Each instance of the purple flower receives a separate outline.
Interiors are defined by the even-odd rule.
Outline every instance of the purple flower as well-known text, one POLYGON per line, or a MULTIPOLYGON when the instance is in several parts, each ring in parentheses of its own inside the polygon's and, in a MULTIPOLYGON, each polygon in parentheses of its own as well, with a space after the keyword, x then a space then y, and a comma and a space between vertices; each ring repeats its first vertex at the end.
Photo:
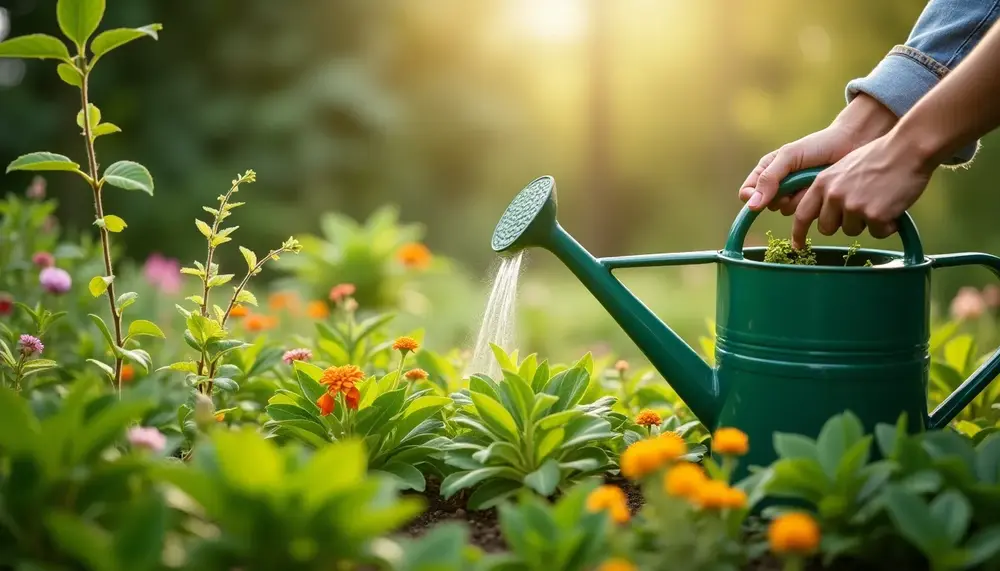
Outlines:
POLYGON ((29 356, 36 354, 41 354, 44 349, 44 346, 40 339, 31 335, 23 334, 19 338, 19 346, 20 344, 22 355, 29 356))
POLYGON ((310 350, 305 348, 299 348, 290 350, 284 353, 282 358, 286 364, 290 365, 295 361, 308 361, 312 359, 312 354, 310 350))
POLYGON ((128 435, 128 440, 133 447, 143 449, 160 452, 165 448, 166 442, 166 437, 154 427, 136 427, 129 430, 128 435))
POLYGON ((158 253, 153 253, 146 261, 144 267, 144 275, 147 282, 156 287, 163 292, 170 294, 178 293, 181 288, 181 280, 180 265, 178 260, 164 257, 158 253))
POLYGON ((39 279, 40 283, 43 289, 50 293, 58 295, 64 294, 69 291, 72 285, 72 280, 69 274, 64 270, 54 267, 47 267, 40 272, 39 279))
POLYGON ((32 258, 32 261, 35 266, 39 268, 47 268, 55 265, 55 257, 49 252, 40 251, 35 253, 32 258))

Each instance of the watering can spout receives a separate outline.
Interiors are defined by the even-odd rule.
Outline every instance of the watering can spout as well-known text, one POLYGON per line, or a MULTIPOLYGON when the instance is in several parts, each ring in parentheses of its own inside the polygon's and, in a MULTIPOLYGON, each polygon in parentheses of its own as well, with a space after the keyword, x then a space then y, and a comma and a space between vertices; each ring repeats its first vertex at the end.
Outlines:
POLYGON ((707 426, 713 426, 719 414, 721 398, 714 370, 686 343, 637 298, 611 273, 614 268, 662 265, 683 262, 714 261, 715 252, 694 254, 705 260, 692 259, 692 254, 679 254, 676 262, 670 259, 672 255, 596 259, 560 226, 556 219, 557 204, 555 181, 551 176, 543 176, 533 181, 518 194, 501 217, 492 238, 492 247, 497 253, 514 252, 530 247, 540 247, 548 250, 564 263, 610 314, 657 370, 662 374, 699 420, 707 426))

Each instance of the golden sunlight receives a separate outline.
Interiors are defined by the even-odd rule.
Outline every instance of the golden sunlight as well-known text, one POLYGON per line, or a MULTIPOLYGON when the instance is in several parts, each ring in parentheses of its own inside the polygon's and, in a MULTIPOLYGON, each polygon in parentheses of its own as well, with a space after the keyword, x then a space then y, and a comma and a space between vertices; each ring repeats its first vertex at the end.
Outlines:
POLYGON ((587 21, 587 6, 585 0, 524 0, 520 6, 520 18, 528 32, 537 37, 553 41, 565 41, 577 39, 585 32, 587 21))

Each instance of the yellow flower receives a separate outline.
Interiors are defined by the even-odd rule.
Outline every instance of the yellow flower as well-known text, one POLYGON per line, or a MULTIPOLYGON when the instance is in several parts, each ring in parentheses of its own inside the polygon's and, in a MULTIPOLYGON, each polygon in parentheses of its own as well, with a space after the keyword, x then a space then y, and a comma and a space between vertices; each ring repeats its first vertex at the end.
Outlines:
POLYGON ((423 380, 428 378, 429 374, 425 370, 418 368, 407 371, 404 375, 405 378, 411 381, 423 380))
POLYGON ((426 268, 430 265, 432 256, 430 250, 424 245, 420 243, 409 243, 402 246, 397 252, 397 258, 405 267, 422 269, 426 268))
POLYGON ((746 434, 739 429, 728 427, 724 427, 716 430, 712 440, 712 447, 714 451, 720 454, 738 456, 745 455, 748 451, 748 438, 746 434))
POLYGON ((641 440, 632 444, 622 454, 619 461, 622 474, 629 479, 638 480, 661 468, 665 463, 676 459, 687 452, 685 444, 680 439, 660 438, 641 440))
POLYGON ((404 336, 397 338, 393 344, 392 349, 405 353, 415 351, 419 348, 418 342, 413 338, 404 336))
POLYGON ((819 544, 821 536, 819 526, 809 514, 798 512, 783 514, 770 523, 768 531, 768 537, 771 550, 779 554, 794 554, 807 555, 815 551, 819 544))
POLYGON ((664 481, 664 487, 667 493, 672 496, 693 499, 697 498, 697 494, 708 479, 702 468, 696 464, 685 462, 672 467, 665 476, 664 481))
POLYGON ((637 568, 632 563, 627 560, 618 558, 613 558, 605 561, 599 566, 598 571, 637 571, 637 568))
POLYGON ((587 509, 592 512, 598 512, 604 510, 609 511, 613 521, 621 524, 629 521, 630 515, 627 504, 627 498, 623 491, 619 487, 612 485, 602 485, 591 492, 587 499, 587 509))
POLYGON ((703 508, 710 509, 718 509, 726 507, 728 499, 729 486, 724 482, 719 480, 707 480, 700 488, 695 499, 695 503, 703 508))
POLYGON ((636 417, 635 422, 641 426, 650 426, 659 425, 662 421, 662 420, 659 414, 652 410, 641 410, 636 417))
POLYGON ((724 507, 731 509, 741 509, 746 507, 748 499, 746 493, 742 490, 730 487, 727 491, 724 502, 724 507))
POLYGON ((309 317, 313 319, 320 320, 324 319, 329 316, 329 306, 323 301, 316 300, 311 302, 307 305, 306 312, 309 317))

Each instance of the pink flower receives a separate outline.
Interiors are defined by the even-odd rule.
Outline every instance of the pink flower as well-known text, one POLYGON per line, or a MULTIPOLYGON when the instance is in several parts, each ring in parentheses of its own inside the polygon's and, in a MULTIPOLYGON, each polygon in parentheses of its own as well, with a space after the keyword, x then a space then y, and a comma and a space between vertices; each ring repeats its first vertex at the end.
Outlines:
POLYGON ((40 339, 31 335, 23 334, 19 338, 19 346, 20 344, 22 355, 29 356, 36 354, 41 354, 44 349, 44 346, 40 339))
POLYGON ((133 447, 143 449, 160 452, 165 448, 166 442, 166 437, 155 428, 151 427, 136 427, 129 430, 128 435, 128 440, 133 447))
POLYGON ((47 268, 55 265, 55 257, 49 252, 40 251, 35 253, 32 258, 32 261, 35 266, 39 268, 47 268))
POLYGON ((180 265, 177 259, 167 258, 158 253, 153 253, 146 261, 144 267, 144 275, 148 283, 156 287, 166 294, 174 294, 179 292, 181 288, 181 280, 180 265))
POLYGON ((56 267, 47 267, 40 272, 39 279, 41 286, 46 292, 58 295, 64 294, 69 291, 72 285, 72 279, 66 271, 56 267))
POLYGON ((310 350, 305 348, 296 348, 288 351, 284 353, 282 358, 286 364, 290 365, 295 361, 308 361, 312 359, 312 354, 310 350))
POLYGON ((973 287, 967 286, 961 288, 952 301, 950 309, 952 316, 956 319, 962 321, 975 319, 981 316, 986 310, 986 302, 979 290, 973 287))
POLYGON ((339 303, 348 297, 352 296, 356 291, 355 285, 348 283, 343 283, 333 286, 329 293, 329 300, 339 303))
POLYGON ((12 295, 6 292, 0 292, 0 316, 7 316, 13 313, 14 305, 14 299, 12 295))
POLYGON ((982 292, 982 296, 987 306, 994 309, 1000 307, 1000 286, 994 284, 990 284, 985 287, 982 292))
POLYGON ((40 176, 35 176, 31 184, 28 188, 26 194, 28 198, 37 201, 44 200, 46 193, 46 180, 40 176))

